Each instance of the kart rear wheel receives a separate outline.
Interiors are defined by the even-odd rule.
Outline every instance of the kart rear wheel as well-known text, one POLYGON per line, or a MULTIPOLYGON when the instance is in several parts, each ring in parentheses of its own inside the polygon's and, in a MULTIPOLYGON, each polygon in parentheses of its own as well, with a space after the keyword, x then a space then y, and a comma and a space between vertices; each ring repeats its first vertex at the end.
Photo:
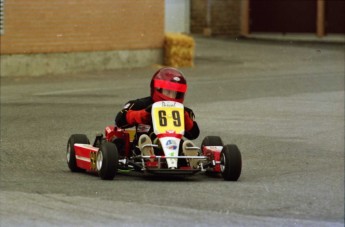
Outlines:
POLYGON ((242 167, 242 160, 240 151, 236 145, 232 144, 230 145, 225 145, 222 150, 221 153, 220 167, 222 176, 223 176, 224 180, 229 181, 237 181, 240 176, 242 167))
POLYGON ((223 144, 222 139, 218 136, 206 136, 203 140, 201 146, 201 147, 206 146, 223 146, 223 144))
POLYGON ((71 135, 68 141, 67 146, 66 156, 67 162, 69 169, 73 172, 81 172, 85 171, 85 170, 78 167, 76 163, 76 156, 74 148, 74 144, 78 143, 85 144, 90 144, 90 142, 86 135, 82 134, 75 134, 71 135))
POLYGON ((103 143, 102 143, 99 150, 97 154, 97 158, 96 163, 98 173, 102 180, 112 180, 115 176, 118 169, 118 159, 119 161, 118 155, 118 151, 115 144, 109 142, 105 142, 103 143))

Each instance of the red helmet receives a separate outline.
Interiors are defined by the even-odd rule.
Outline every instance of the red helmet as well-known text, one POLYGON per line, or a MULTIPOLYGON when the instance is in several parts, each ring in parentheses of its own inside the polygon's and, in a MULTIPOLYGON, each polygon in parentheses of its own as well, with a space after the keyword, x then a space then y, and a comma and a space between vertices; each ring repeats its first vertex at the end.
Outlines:
POLYGON ((162 68, 157 71, 153 76, 151 82, 151 96, 154 102, 161 101, 175 101, 183 104, 185 94, 187 90, 187 84, 185 79, 182 73, 176 69, 167 67, 166 68, 162 68))

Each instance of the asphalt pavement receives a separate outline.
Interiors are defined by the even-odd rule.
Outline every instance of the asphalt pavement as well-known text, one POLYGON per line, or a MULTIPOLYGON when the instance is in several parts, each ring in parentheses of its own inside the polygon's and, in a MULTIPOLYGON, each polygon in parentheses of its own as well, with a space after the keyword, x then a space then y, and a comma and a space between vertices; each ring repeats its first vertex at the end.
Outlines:
POLYGON ((84 133, 92 140, 97 132, 102 132, 105 126, 113 124, 115 115, 128 100, 149 95, 149 83, 152 75, 159 66, 68 75, 36 77, 1 78, 1 119, 0 188, 0 226, 234 226, 344 226, 344 63, 345 57, 344 44, 284 42, 196 37, 195 67, 180 69, 185 73, 189 86, 185 105, 193 109, 201 130, 201 135, 195 142, 199 147, 203 138, 208 135, 220 136, 226 144, 237 144, 242 153, 243 165, 242 175, 237 182, 224 182, 221 177, 202 174, 187 178, 165 178, 135 173, 118 174, 113 181, 104 181, 92 174, 71 173, 67 167, 65 153, 67 140, 72 133, 84 133))

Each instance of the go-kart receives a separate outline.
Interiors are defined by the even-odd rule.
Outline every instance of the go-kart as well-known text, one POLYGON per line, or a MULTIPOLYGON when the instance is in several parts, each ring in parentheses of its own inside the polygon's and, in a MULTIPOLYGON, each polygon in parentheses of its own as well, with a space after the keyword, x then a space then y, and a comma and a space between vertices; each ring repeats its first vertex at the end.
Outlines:
POLYGON ((97 173, 104 180, 112 180, 116 175, 122 171, 137 171, 145 173, 167 175, 182 175, 187 176, 202 172, 220 173, 224 180, 231 181, 237 181, 241 174, 242 160, 240 151, 235 144, 224 145, 220 137, 216 136, 207 136, 202 140, 201 148, 193 146, 186 147, 185 149, 195 151, 196 155, 190 156, 183 155, 181 152, 181 144, 184 133, 184 107, 181 103, 169 101, 156 102, 152 105, 151 112, 153 131, 157 139, 151 144, 145 144, 144 147, 153 148, 154 154, 148 155, 138 152, 137 144, 133 142, 135 132, 135 128, 124 129, 114 126, 107 126, 105 129, 105 134, 97 134, 92 146, 87 136, 83 134, 75 134, 71 135, 68 141, 66 154, 68 167, 73 172, 88 172, 97 173))

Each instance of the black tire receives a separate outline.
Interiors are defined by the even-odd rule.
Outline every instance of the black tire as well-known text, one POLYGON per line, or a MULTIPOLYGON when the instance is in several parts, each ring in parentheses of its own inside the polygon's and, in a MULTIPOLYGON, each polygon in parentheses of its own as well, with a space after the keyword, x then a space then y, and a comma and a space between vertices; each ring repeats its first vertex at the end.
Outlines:
POLYGON ((74 148, 74 144, 78 143, 85 144, 90 144, 90 142, 86 135, 82 134, 74 134, 70 136, 70 137, 67 144, 67 149, 66 154, 67 162, 69 169, 73 172, 81 172, 85 171, 85 170, 78 167, 76 163, 76 157, 74 148))
POLYGON ((236 145, 230 144, 232 145, 225 145, 222 150, 221 153, 221 164, 220 162, 221 169, 221 173, 225 181, 237 181, 241 174, 242 164, 242 160, 240 151, 236 145))
POLYGON ((112 180, 115 176, 117 172, 118 168, 118 159, 119 161, 118 155, 118 151, 116 145, 112 143, 108 142, 103 142, 101 145, 99 150, 97 154, 97 161, 96 159, 97 166, 97 170, 100 177, 104 180, 112 180))
POLYGON ((201 147, 206 146, 223 146, 223 144, 222 139, 218 136, 206 136, 203 140, 201 146, 201 147))

